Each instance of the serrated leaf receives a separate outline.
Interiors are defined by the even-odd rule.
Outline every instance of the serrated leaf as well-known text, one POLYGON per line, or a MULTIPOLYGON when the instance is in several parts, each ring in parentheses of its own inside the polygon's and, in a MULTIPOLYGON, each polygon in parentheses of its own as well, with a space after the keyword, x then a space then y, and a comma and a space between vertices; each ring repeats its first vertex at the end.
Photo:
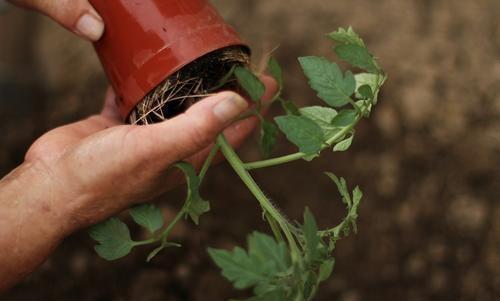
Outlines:
POLYGON ((227 279, 233 283, 235 288, 240 289, 245 289, 254 286, 259 282, 265 280, 267 275, 267 266, 259 264, 255 259, 250 257, 245 250, 239 247, 237 247, 231 252, 223 250, 208 249, 209 255, 218 267, 222 269, 222 275, 227 279))
POLYGON ((335 145, 333 151, 336 152, 342 152, 348 150, 352 144, 354 136, 355 135, 350 135, 350 137, 340 142, 335 145))
POLYGON ((310 87, 317 92, 319 97, 332 107, 340 107, 348 104, 351 100, 351 95, 355 92, 356 82, 353 74, 349 71, 346 72, 344 76, 337 64, 330 62, 326 58, 310 56, 311 57, 303 57, 299 58, 299 61, 303 70, 309 81, 310 87))
POLYGON ((356 223, 358 216, 357 212, 361 202, 362 196, 363 198, 363 193, 358 186, 356 186, 353 192, 353 194, 352 198, 353 202, 351 207, 350 210, 351 226, 353 229, 354 233, 357 233, 357 225, 356 223))
MULTIPOLYGON (((230 251, 211 249, 208 250, 210 256, 218 267, 222 269, 222 275, 227 279, 232 282, 236 289, 244 289, 254 287, 254 292, 258 295, 266 295, 280 287, 273 287, 270 281, 278 275, 278 273, 283 273, 289 269, 290 261, 288 257, 288 250, 283 242, 278 243, 271 237, 265 234, 254 232, 248 239, 248 254, 244 249, 237 247, 230 251)), ((258 298, 254 300, 266 300, 258 298)))
POLYGON ((277 243, 275 239, 268 235, 258 232, 254 232, 248 239, 248 243, 249 255, 253 257, 258 259, 258 261, 264 262, 269 261, 274 263, 274 265, 272 273, 283 272, 287 270, 289 266, 289 262, 286 245, 283 242, 277 243))
POLYGON ((276 117, 275 120, 281 130, 286 136, 288 140, 298 146, 301 152, 311 155, 317 153, 321 150, 324 140, 323 130, 313 121, 305 117, 301 116, 288 115, 284 116, 276 117))
POLYGON ((343 60, 347 62, 353 66, 360 68, 372 73, 380 73, 379 69, 373 57, 364 46, 362 46, 351 44, 343 44, 335 47, 335 51, 338 56, 343 60))
POLYGON ((121 221, 117 218, 111 218, 103 222, 92 227, 89 231, 90 236, 100 244, 94 247, 99 256, 109 261, 115 260, 123 257, 129 254, 135 243, 131 239, 129 230, 126 224, 121 221))
POLYGON ((352 28, 352 27, 347 28, 349 29, 340 28, 336 31, 329 34, 328 36, 335 41, 339 43, 346 44, 353 44, 364 47, 365 45, 363 41, 360 37, 352 28))
POLYGON ((351 227, 356 234, 357 228, 356 223, 358 216, 358 212, 363 193, 357 186, 353 191, 352 198, 348 190, 347 184, 344 178, 339 178, 331 173, 325 173, 336 185, 339 191, 342 196, 342 201, 347 207, 347 215, 344 219, 342 223, 333 229, 332 230, 333 235, 335 239, 339 239, 341 235, 342 232, 344 236, 350 235, 349 234, 351 227))
POLYGON ((331 275, 333 271, 335 263, 335 261, 334 259, 330 259, 323 262, 320 266, 319 273, 318 277, 320 282, 322 282, 328 279, 331 275))
POLYGON ((265 87, 263 83, 250 71, 243 67, 236 67, 235 72, 236 77, 240 85, 250 97, 254 102, 259 102, 265 92, 265 87))
POLYGON ((309 107, 304 107, 299 110, 302 115, 316 122, 318 125, 323 126, 331 126, 331 125, 333 118, 337 115, 337 111, 333 109, 328 107, 315 106, 311 106, 309 107))
POLYGON ((260 144, 261 150, 264 156, 265 157, 269 157, 271 154, 274 147, 276 143, 279 130, 276 125, 270 122, 263 120, 261 123, 261 133, 260 144))
POLYGON ((372 89, 371 89, 370 85, 362 85, 358 90, 359 94, 361 95, 363 99, 372 99, 374 96, 372 89))
POLYGON ((283 86, 283 74, 282 69, 279 63, 275 58, 271 57, 268 62, 267 70, 272 77, 276 80, 278 84, 279 90, 282 90, 283 86))
POLYGON ((199 188, 200 182, 199 178, 194 169, 190 164, 183 162, 174 165, 181 170, 182 170, 185 176, 187 184, 187 195, 186 199, 187 213, 195 224, 198 225, 200 216, 206 212, 210 211, 210 203, 202 199, 199 192, 199 188))
POLYGON ((350 125, 354 123, 357 117, 358 112, 355 110, 342 110, 336 115, 332 121, 332 124, 337 127, 345 127, 350 125))
POLYGON ((342 201, 349 207, 347 208, 351 208, 352 204, 350 195, 348 189, 347 184, 344 178, 338 178, 335 174, 327 172, 325 173, 336 185, 338 190, 342 197, 342 201))
POLYGON ((318 234, 318 227, 316 221, 309 208, 306 208, 304 215, 304 224, 302 225, 302 229, 306 245, 306 257, 309 261, 313 262, 318 260, 320 253, 318 249, 318 246, 320 242, 320 238, 318 234))
POLYGON ((332 124, 333 118, 337 115, 337 111, 331 108, 318 106, 313 106, 309 107, 305 107, 300 109, 300 114, 312 120, 322 128, 324 134, 325 140, 326 140, 340 130, 332 124))
POLYGON ((149 232, 153 233, 163 227, 164 223, 163 216, 161 210, 152 204, 145 204, 143 205, 137 206, 130 209, 129 208, 129 212, 135 222, 141 226, 149 230, 149 232))

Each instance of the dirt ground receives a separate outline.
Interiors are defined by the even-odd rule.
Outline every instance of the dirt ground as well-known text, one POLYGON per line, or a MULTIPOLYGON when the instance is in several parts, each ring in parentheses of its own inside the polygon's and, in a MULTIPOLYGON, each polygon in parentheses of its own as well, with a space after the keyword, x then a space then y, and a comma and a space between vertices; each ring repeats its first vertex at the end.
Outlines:
MULTIPOLYGON (((390 78, 372 119, 362 124, 352 150, 344 154, 327 154, 310 164, 300 162, 256 172, 255 176, 266 192, 291 218, 299 218, 305 206, 310 206, 323 226, 334 224, 344 213, 335 189, 321 173, 327 170, 346 177, 351 184, 359 184, 366 193, 359 219, 359 234, 339 243, 334 278, 323 286, 317 300, 357 301, 362 300, 500 300, 500 205, 498 198, 500 183, 500 17, 500 0, 455 1, 451 0, 307 0, 216 0, 221 12, 253 46, 256 55, 280 45, 277 56, 286 69, 287 96, 302 105, 317 103, 300 72, 296 57, 304 55, 323 55, 331 57, 330 44, 322 35, 340 26, 351 25, 360 33, 386 69, 390 78)), ((209 246, 230 246, 244 243, 245 236, 254 229, 266 230, 255 202, 227 165, 222 165, 212 170, 202 192, 212 203, 213 211, 204 218, 199 229, 185 222, 174 235, 185 247, 166 251, 150 264, 143 262, 148 250, 138 250, 126 259, 111 263, 101 260, 93 253, 91 241, 84 232, 71 236, 35 274, 0 299, 17 301, 40 300, 114 301, 123 300, 155 301, 160 300, 226 300, 231 297, 244 297, 246 292, 235 292, 221 277, 204 250, 209 246)), ((0 172, 3 176, 22 161, 23 154, 34 139, 48 129, 79 119, 99 110, 106 82, 91 45, 77 39, 45 18, 13 9, 0 14, 0 172)), ((175 211, 184 193, 179 189, 158 200, 170 213, 175 211)), ((240 153, 246 158, 255 158, 254 138, 240 153)), ((294 150, 282 144, 279 151, 294 150)))

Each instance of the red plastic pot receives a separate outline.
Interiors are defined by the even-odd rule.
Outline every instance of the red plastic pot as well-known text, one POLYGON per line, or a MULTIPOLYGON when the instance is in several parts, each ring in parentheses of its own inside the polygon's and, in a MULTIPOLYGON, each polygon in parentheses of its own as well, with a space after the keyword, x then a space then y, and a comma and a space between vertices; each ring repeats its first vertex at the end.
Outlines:
POLYGON ((125 119, 140 100, 165 79, 189 63, 215 50, 229 46, 244 45, 236 32, 222 19, 213 6, 209 4, 207 0, 89 0, 104 20, 106 28, 102 39, 95 43, 95 47, 105 71, 117 95, 117 102, 121 116, 125 119))

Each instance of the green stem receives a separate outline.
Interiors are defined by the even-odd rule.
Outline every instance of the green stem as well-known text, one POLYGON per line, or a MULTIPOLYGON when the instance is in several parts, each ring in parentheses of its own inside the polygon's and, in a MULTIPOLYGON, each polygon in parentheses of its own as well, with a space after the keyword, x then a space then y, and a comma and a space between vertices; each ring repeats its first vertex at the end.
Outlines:
POLYGON ((216 155, 219 149, 219 148, 218 144, 215 144, 212 148, 206 160, 205 161, 203 166, 199 174, 199 180, 200 184, 202 182, 216 155))
POLYGON ((273 233, 275 237, 278 242, 284 241, 283 236, 282 236, 277 224, 276 225, 276 221, 267 215, 267 213, 266 212, 265 217, 270 226, 273 233))
POLYGON ((165 229, 161 235, 161 239, 163 244, 165 243, 168 237, 175 226, 180 220, 184 215, 187 207, 187 204, 185 204, 182 209, 178 212, 174 219, 170 222, 166 229, 165 229))
MULTIPOLYGON (((291 250, 292 260, 299 262, 301 265, 300 251, 293 236, 288 227, 288 223, 286 219, 272 204, 245 168, 243 163, 222 134, 217 139, 217 140, 222 152, 229 163, 260 204, 267 214, 268 220, 272 219, 277 222, 288 241, 291 250)), ((273 228, 272 224, 270 222, 271 228, 273 228)))
MULTIPOLYGON (((271 159, 259 161, 248 163, 244 163, 244 167, 246 170, 250 170, 280 165, 294 161, 302 159, 309 155, 301 152, 296 153, 271 159)), ((337 142, 341 138, 351 131, 361 118, 362 117, 358 116, 354 123, 344 128, 331 138, 326 141, 326 147, 331 147, 333 143, 337 142)))
POLYGON ((157 242, 159 240, 156 238, 152 238, 150 239, 139 241, 135 241, 133 244, 133 246, 138 246, 150 244, 157 242))

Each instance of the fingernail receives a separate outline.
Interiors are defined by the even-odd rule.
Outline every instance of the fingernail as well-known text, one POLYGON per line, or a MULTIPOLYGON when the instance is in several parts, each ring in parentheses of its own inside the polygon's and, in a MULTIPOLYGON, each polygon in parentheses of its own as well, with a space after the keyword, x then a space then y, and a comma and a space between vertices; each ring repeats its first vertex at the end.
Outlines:
POLYGON ((233 120, 246 110, 248 107, 247 101, 240 96, 234 93, 230 93, 221 101, 216 105, 214 106, 213 111, 214 115, 222 122, 228 122, 233 120))
POLYGON ((100 20, 96 17, 89 13, 85 13, 87 14, 82 15, 76 24, 76 31, 81 35, 87 38, 92 41, 96 41, 100 39, 104 31, 104 24, 102 20, 100 20))

